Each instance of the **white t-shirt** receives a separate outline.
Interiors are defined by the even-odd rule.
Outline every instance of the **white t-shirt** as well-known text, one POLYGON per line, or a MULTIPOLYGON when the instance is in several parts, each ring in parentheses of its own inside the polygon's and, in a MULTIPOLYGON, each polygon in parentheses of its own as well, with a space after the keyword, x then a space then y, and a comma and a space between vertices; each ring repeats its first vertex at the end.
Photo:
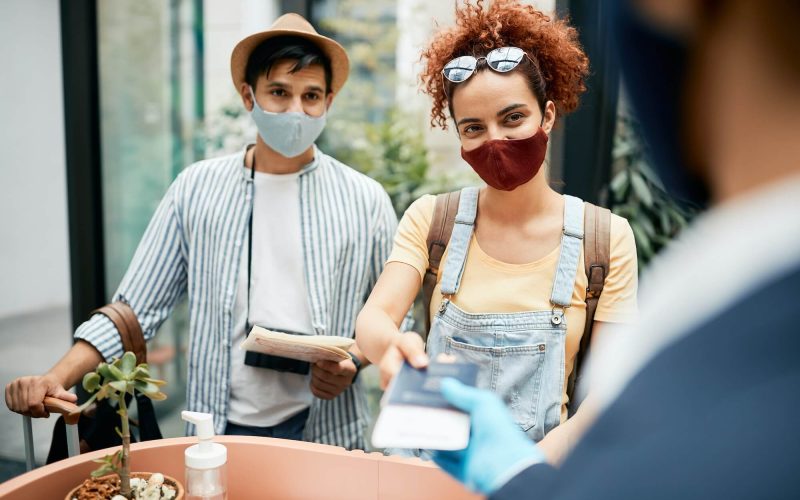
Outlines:
MULTIPOLYGON (((314 334, 304 271, 300 224, 299 173, 280 175, 256 172, 254 179, 252 265, 249 318, 251 324, 306 334, 314 334)), ((246 337, 248 252, 246 242, 242 250, 235 305, 231 360, 231 388, 228 421, 242 425, 264 427, 277 425, 310 406, 313 397, 309 389, 310 375, 303 375, 244 365, 245 351, 238 348, 246 337)))

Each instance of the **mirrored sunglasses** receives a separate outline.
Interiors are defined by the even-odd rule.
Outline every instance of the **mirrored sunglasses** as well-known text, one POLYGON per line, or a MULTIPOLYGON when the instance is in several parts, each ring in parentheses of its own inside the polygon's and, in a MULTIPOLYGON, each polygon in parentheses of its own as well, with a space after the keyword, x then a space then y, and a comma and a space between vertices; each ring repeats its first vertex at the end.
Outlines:
POLYGON ((475 73, 478 63, 481 59, 485 59, 489 68, 497 72, 503 73, 511 71, 518 66, 524 57, 530 58, 525 51, 517 47, 501 47, 492 50, 484 57, 463 56, 455 58, 448 62, 442 71, 443 77, 453 83, 460 83, 465 81, 475 73))

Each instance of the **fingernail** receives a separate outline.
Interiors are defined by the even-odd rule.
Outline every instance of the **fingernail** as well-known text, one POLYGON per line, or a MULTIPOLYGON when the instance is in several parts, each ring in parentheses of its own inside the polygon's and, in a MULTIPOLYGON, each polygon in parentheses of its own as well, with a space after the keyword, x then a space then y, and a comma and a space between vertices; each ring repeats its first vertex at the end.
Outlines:
POLYGON ((428 358, 426 355, 420 354, 415 356, 412 359, 412 364, 416 367, 423 367, 427 365, 428 363, 428 358))

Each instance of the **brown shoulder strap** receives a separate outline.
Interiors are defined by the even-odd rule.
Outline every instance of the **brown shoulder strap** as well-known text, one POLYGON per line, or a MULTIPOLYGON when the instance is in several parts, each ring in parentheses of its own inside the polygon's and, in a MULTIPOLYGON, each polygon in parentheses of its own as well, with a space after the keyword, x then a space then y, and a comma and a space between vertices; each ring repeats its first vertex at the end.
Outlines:
POLYGON ((93 311, 92 314, 103 314, 113 323, 119 334, 125 351, 132 351, 136 356, 137 360, 137 364, 146 362, 147 352, 146 344, 140 324, 132 308, 126 302, 118 301, 106 305, 93 311))
POLYGON ((427 239, 428 257, 428 266, 423 281, 423 309, 426 323, 423 338, 426 339, 430 328, 430 306, 434 289, 436 284, 439 269, 443 255, 451 236, 460 200, 460 190, 437 195, 433 216, 427 239))
MULTIPOLYGON (((610 251, 610 223, 611 213, 608 209, 596 206, 587 202, 585 206, 584 225, 584 252, 585 270, 588 280, 586 292, 586 322, 580 345, 568 384, 568 394, 571 401, 580 368, 590 347, 595 311, 609 271, 610 251)), ((574 406, 570 405, 570 411, 572 414, 574 406)))

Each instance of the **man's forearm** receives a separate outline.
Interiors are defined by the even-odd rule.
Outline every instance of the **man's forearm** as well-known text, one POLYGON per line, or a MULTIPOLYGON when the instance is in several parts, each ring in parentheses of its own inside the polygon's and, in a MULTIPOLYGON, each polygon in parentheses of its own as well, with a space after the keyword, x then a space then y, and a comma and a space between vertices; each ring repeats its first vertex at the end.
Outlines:
POLYGON ((56 379, 64 388, 68 389, 80 382, 85 374, 95 369, 104 359, 98 350, 88 342, 79 339, 72 347, 49 371, 46 375, 56 379))

